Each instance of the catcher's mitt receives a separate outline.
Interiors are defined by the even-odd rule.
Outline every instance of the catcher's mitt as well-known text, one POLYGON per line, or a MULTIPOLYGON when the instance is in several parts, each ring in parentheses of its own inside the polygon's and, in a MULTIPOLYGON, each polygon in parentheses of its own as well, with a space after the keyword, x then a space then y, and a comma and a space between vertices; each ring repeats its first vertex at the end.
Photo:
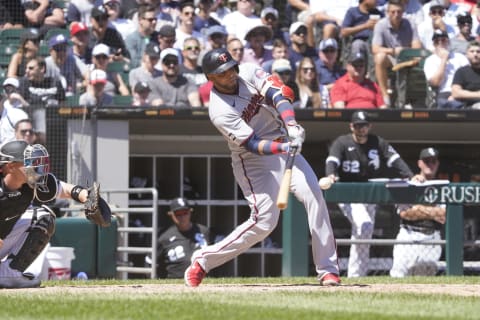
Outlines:
POLYGON ((88 189, 88 193, 89 192, 87 201, 84 203, 85 209, 85 214, 87 219, 98 225, 102 227, 106 227, 110 226, 111 222, 111 211, 108 205, 104 199, 100 197, 99 190, 99 183, 94 182, 93 186, 88 189))

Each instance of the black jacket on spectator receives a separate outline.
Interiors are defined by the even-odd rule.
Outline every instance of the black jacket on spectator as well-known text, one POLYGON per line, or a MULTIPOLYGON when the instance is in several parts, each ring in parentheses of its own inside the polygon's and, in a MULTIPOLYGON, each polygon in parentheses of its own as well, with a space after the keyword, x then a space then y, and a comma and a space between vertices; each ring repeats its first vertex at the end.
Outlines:
POLYGON ((115 29, 111 27, 107 27, 103 39, 96 39, 92 32, 90 32, 89 48, 93 48, 97 44, 102 43, 110 47, 110 52, 113 54, 119 50, 125 58, 130 58, 130 54, 126 47, 125 43, 120 33, 115 29))
POLYGON ((65 100, 65 92, 61 83, 61 82, 50 77, 45 77, 42 81, 38 82, 31 81, 25 78, 20 79, 19 91, 26 101, 33 105, 40 105, 45 106, 53 101, 51 100, 56 100, 57 102, 65 100))

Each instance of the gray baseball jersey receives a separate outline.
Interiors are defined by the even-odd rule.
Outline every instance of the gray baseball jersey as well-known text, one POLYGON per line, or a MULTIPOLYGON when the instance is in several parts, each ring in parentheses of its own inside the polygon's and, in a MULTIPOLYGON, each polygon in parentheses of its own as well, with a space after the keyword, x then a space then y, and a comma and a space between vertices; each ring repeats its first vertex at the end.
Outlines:
MULTIPOLYGON (((253 135, 261 139, 276 140, 287 139, 287 131, 278 111, 273 105, 267 105, 261 93, 262 86, 269 75, 257 66, 245 64, 240 66, 239 90, 235 95, 222 94, 213 88, 211 92, 209 111, 212 122, 228 142, 232 155, 232 164, 235 177, 251 209, 251 217, 239 226, 229 235, 220 242, 201 249, 194 254, 192 261, 196 260, 206 272, 236 257, 270 234, 277 224, 280 212, 275 203, 282 177, 285 170, 286 154, 259 155, 248 151, 244 146, 253 135)), ((310 232, 312 237, 313 260, 319 278, 328 273, 339 274, 335 242, 326 205, 315 174, 308 163, 300 153, 295 158, 290 189, 306 208, 310 232)))

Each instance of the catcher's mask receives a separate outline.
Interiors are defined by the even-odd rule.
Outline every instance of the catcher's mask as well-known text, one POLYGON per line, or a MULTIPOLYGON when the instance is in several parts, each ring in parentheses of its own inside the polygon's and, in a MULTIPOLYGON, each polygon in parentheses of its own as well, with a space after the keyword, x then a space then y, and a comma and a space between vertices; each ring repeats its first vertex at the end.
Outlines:
POLYGON ((45 147, 39 144, 36 144, 27 146, 24 152, 24 161, 25 171, 27 178, 27 182, 30 187, 35 189, 38 187, 41 189, 45 188, 48 175, 50 169, 49 160, 49 156, 48 152, 45 147))

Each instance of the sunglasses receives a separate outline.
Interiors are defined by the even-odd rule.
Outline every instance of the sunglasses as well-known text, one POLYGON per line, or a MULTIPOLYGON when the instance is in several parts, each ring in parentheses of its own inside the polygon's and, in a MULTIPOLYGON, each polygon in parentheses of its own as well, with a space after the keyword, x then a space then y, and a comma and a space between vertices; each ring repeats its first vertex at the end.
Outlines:
POLYGON ((431 10, 430 13, 433 15, 441 15, 445 12, 444 11, 443 9, 439 9, 435 10, 431 10))
POLYGON ((336 49, 332 48, 328 49, 321 50, 323 51, 321 52, 328 53, 333 53, 337 51, 336 49))
POLYGON ((184 48, 186 49, 184 50, 191 51, 189 50, 195 51, 200 50, 200 47, 198 46, 188 46, 184 48))
POLYGON ((239 52, 244 51, 244 48, 235 48, 231 49, 233 52, 239 52))
POLYGON ((289 75, 287 76, 291 75, 291 71, 280 71, 282 72, 277 72, 278 74, 282 76, 286 76, 289 75))
POLYGON ((20 130, 20 132, 22 135, 26 135, 27 133, 31 135, 33 135, 34 132, 33 129, 23 129, 25 130, 20 130))
POLYGON ((421 160, 426 164, 436 164, 438 162, 437 158, 426 158, 421 160))
POLYGON ((164 61, 163 59, 163 64, 168 65, 166 66, 173 65, 178 65, 178 59, 165 59, 164 61))
POLYGON ((106 55, 101 54, 99 55, 93 56, 97 59, 108 59, 108 56, 106 55))
POLYGON ((53 50, 59 52, 65 51, 67 50, 67 46, 63 45, 59 46, 53 46, 53 50))
POLYGON ((146 20, 150 22, 157 21, 157 18, 153 17, 155 18, 143 18, 143 20, 146 20))
POLYGON ((315 71, 315 68, 313 67, 302 67, 301 69, 304 73, 313 72, 315 71))
POLYGON ((370 125, 367 123, 357 123, 359 124, 355 124, 352 126, 356 129, 360 129, 368 127, 370 125))
POLYGON ((306 35, 307 31, 305 28, 302 28, 298 29, 298 30, 293 33, 298 36, 305 35, 306 35))

